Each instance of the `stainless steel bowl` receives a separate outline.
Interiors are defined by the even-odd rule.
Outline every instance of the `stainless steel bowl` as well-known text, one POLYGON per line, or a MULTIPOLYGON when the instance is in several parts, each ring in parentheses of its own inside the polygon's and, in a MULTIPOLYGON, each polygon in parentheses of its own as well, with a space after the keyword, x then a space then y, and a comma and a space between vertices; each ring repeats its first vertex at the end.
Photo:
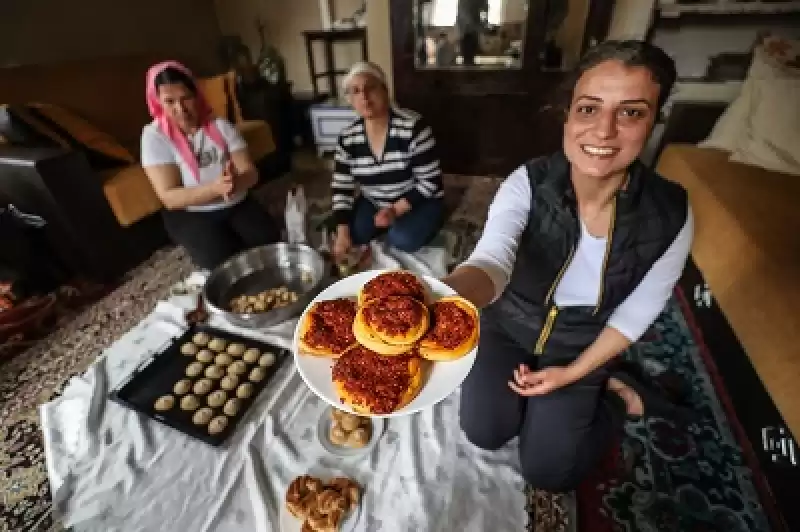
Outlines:
POLYGON ((236 325, 254 329, 258 329, 276 325, 300 314, 320 290, 325 280, 326 270, 325 260, 320 253, 307 245, 299 244, 278 243, 251 249, 231 258, 216 268, 209 277, 204 287, 203 294, 207 306, 212 312, 222 315, 230 322, 236 325), (289 305, 264 312, 243 314, 231 312, 229 305, 231 300, 243 294, 254 294, 283 285, 298 294, 298 301, 289 305))

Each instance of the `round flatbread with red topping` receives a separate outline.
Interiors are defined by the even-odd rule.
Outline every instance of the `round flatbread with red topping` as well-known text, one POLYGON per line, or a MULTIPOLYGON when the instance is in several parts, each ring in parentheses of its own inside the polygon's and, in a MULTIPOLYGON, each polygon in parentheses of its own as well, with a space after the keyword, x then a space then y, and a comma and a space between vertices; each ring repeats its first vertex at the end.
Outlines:
POLYGON ((304 317, 301 326, 299 338, 299 346, 302 351, 313 355, 325 357, 337 357, 357 342, 353 333, 353 324, 357 312, 356 303, 349 299, 342 298, 333 300, 319 301, 313 304, 304 317))
POLYGON ((418 350, 421 357, 434 361, 451 361, 463 357, 473 349, 477 343, 479 335, 479 315, 477 310, 470 302, 463 298, 455 296, 448 296, 440 299, 431 306, 431 327, 419 342, 418 350))
POLYGON ((392 357, 386 357, 360 345, 355 345, 335 361, 332 371, 333 384, 342 402, 357 412, 363 414, 388 414, 402 408, 414 399, 422 387, 426 361, 417 356, 410 354, 392 357))
POLYGON ((360 307, 356 315, 353 328, 355 337, 358 342, 383 355, 395 355, 407 352, 427 332, 429 325, 428 307, 420 301, 408 296, 389 296, 370 300, 360 307))
POLYGON ((417 276, 410 272, 401 270, 382 273, 375 277, 363 285, 358 295, 359 307, 370 300, 390 296, 407 296, 425 303, 427 300, 427 293, 425 285, 417 276))

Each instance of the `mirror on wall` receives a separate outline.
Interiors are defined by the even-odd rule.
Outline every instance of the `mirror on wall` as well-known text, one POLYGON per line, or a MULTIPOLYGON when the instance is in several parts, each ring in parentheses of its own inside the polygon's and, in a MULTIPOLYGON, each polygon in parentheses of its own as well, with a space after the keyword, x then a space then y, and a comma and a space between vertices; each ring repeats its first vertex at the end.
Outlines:
POLYGON ((446 69, 451 68, 520 68, 521 64, 528 7, 528 0, 416 0, 414 18, 416 32, 416 68, 446 69))
POLYGON ((543 69, 562 70, 571 68, 580 57, 590 0, 415 0, 413 17, 415 30, 415 64, 418 69, 517 69, 522 68, 530 3, 544 2, 543 17, 540 27, 544 27, 544 42, 538 53, 538 59, 543 69))

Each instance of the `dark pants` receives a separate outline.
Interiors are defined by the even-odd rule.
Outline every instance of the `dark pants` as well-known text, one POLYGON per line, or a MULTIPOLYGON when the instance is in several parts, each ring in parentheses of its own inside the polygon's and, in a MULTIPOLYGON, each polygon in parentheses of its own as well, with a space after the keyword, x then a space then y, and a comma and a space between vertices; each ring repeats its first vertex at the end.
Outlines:
POLYGON ((355 203, 351 225, 351 237, 354 244, 359 245, 366 244, 380 234, 386 231, 387 237, 387 243, 394 248, 407 252, 415 252, 434 238, 443 225, 444 209, 443 202, 438 199, 427 200, 416 206, 403 216, 396 218, 393 224, 387 230, 375 227, 374 218, 379 209, 368 200, 360 196, 355 203))
POLYGON ((179 210, 172 211, 164 210, 163 215, 166 230, 172 240, 186 249, 195 265, 201 268, 212 269, 233 255, 244 250, 278 241, 280 235, 278 225, 255 200, 248 196, 235 206, 214 211, 203 212, 179 210))
POLYGON ((610 413, 601 402, 608 377, 608 369, 601 368, 573 384, 545 395, 527 398, 519 395, 509 388, 508 381, 513 379, 513 370, 521 364, 526 364, 533 370, 566 365, 569 359, 563 358, 548 361, 547 354, 537 357, 522 348, 488 318, 481 321, 481 335, 476 362, 462 386, 460 410, 460 424, 467 438, 476 446, 490 450, 498 449, 514 437, 519 436, 520 459, 523 476, 532 487, 555 492, 569 491, 575 488, 609 448, 614 431, 610 413))

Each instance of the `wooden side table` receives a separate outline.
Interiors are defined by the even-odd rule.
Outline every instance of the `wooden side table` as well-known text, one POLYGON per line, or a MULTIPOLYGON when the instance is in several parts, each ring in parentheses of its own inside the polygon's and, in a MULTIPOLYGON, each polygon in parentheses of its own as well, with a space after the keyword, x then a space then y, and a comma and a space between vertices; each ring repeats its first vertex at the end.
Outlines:
POLYGON ((339 42, 361 42, 362 60, 368 60, 366 28, 352 28, 354 29, 330 30, 316 30, 302 32, 305 38, 307 55, 314 97, 320 96, 318 82, 319 78, 327 78, 329 90, 329 97, 338 98, 338 90, 337 77, 347 74, 347 69, 336 69, 334 62, 333 44, 339 42), (319 41, 323 42, 326 67, 325 70, 317 70, 314 58, 313 43, 319 41))

